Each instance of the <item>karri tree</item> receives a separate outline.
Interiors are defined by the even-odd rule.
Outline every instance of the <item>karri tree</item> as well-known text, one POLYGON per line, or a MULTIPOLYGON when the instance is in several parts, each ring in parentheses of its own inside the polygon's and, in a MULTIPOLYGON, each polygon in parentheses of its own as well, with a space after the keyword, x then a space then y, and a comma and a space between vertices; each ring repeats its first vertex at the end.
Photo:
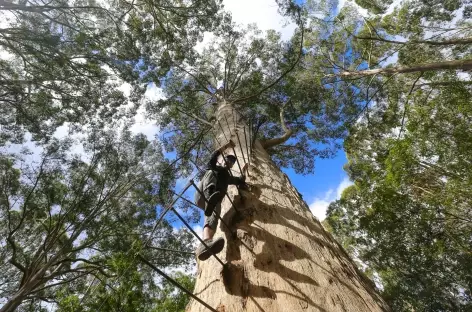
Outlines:
MULTIPOLYGON (((399 79, 399 84, 389 83, 384 97, 378 99, 376 106, 370 109, 368 116, 351 128, 345 147, 349 161, 345 168, 355 184, 343 193, 342 199, 333 203, 329 206, 327 222, 338 239, 367 266, 368 274, 376 274, 383 286, 383 294, 397 311, 419 310, 446 311, 460 311, 469 309, 471 305, 470 293, 467 289, 470 283, 471 269, 469 264, 472 259, 469 239, 472 232, 472 215, 470 199, 471 164, 472 160, 468 151, 472 148, 470 124, 471 112, 469 103, 472 91, 469 85, 459 83, 437 86, 425 85, 415 88, 407 97, 403 92, 406 79, 399 79)), ((441 76, 442 81, 453 81, 457 78, 450 74, 441 76)))
MULTIPOLYGON (((166 98, 148 105, 148 111, 157 119, 164 132, 165 146, 182 160, 179 166, 180 177, 189 176, 188 166, 204 164, 211 151, 222 146, 230 139, 237 145, 223 152, 237 155, 238 164, 233 167, 235 175, 246 174, 250 189, 237 191, 232 185, 228 191, 231 201, 224 199, 221 216, 229 228, 220 222, 215 235, 226 238, 226 246, 218 256, 227 263, 223 268, 214 257, 199 263, 194 293, 211 306, 220 311, 385 311, 390 309, 376 292, 374 284, 360 273, 344 251, 313 216, 308 207, 280 167, 291 167, 301 174, 313 173, 315 156, 329 156, 345 133, 341 121, 358 113, 357 106, 338 101, 331 90, 322 88, 319 82, 303 79, 306 54, 312 53, 303 47, 306 31, 303 26, 303 18, 295 6, 291 6, 301 27, 289 42, 283 42, 278 33, 272 31, 262 34, 253 26, 242 30, 230 24, 223 24, 212 41, 200 52, 195 52, 195 58, 174 67, 163 82, 166 98)), ((205 307, 192 299, 186 311, 206 311, 205 307)))

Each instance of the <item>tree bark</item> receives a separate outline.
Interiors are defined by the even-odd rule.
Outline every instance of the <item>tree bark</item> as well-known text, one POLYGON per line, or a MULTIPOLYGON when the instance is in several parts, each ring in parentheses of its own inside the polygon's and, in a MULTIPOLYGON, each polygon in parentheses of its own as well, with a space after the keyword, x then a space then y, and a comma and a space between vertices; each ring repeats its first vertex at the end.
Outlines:
POLYGON ((427 71, 446 70, 452 70, 457 69, 468 70, 472 69, 472 60, 464 59, 466 60, 459 60, 430 63, 420 64, 412 66, 402 66, 386 68, 371 69, 367 70, 353 71, 347 71, 329 75, 326 77, 332 77, 357 78, 363 76, 369 76, 378 74, 382 75, 404 73, 423 72, 427 71))
MULTIPOLYGON (((231 229, 226 228, 220 221, 215 237, 222 236, 227 241, 224 250, 218 255, 226 264, 224 268, 212 257, 206 261, 198 263, 197 279, 194 294, 220 312, 255 311, 277 312, 322 311, 391 311, 378 294, 373 283, 360 272, 343 249, 312 214, 288 178, 272 161, 257 139, 251 152, 248 180, 251 190, 241 190, 239 195, 235 186, 229 186, 228 193, 234 204, 234 208, 228 199, 223 200, 221 216, 231 229)), ((231 105, 223 102, 218 106, 217 119, 222 126, 216 145, 221 145, 225 139, 231 138, 236 144, 236 153, 240 163, 248 160, 246 152, 251 140, 236 137, 235 133, 243 133, 244 121, 231 105)), ((205 312, 209 310, 195 300, 190 300, 186 312, 205 312)), ((235 168, 234 174, 239 175, 239 168, 235 168)))

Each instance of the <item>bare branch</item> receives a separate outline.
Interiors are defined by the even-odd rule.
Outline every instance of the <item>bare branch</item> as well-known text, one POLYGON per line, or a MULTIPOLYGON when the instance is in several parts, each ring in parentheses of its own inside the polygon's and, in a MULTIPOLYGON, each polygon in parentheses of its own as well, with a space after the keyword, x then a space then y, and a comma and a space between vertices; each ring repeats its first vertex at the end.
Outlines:
POLYGON ((280 110, 280 117, 281 125, 285 133, 281 136, 277 138, 269 139, 261 142, 262 147, 267 150, 268 149, 275 146, 283 143, 287 141, 293 134, 293 130, 287 127, 283 116, 284 112, 284 108, 286 105, 290 100, 282 106, 280 110))
POLYGON ((335 74, 332 74, 325 76, 331 78, 338 77, 351 78, 355 78, 365 76, 376 75, 374 74, 386 75, 402 73, 424 72, 428 71, 449 70, 459 69, 466 70, 472 70, 472 59, 466 59, 464 60, 445 61, 443 62, 427 63, 410 66, 402 66, 386 68, 382 68, 366 70, 356 71, 347 71, 335 74))

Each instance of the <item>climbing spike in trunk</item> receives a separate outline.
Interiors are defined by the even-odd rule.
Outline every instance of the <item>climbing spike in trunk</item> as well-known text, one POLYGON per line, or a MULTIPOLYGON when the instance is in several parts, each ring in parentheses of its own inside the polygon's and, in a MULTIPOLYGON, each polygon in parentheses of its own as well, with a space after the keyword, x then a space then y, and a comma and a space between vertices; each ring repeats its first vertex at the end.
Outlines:
MULTIPOLYGON (((320 311, 328 312, 341 311, 391 311, 378 294, 373 283, 357 270, 353 262, 342 248, 311 213, 308 206, 302 199, 287 177, 272 161, 260 143, 256 141, 253 148, 248 181, 251 185, 251 190, 241 190, 241 197, 234 186, 229 187, 228 192, 238 212, 232 208, 228 198, 222 202, 222 217, 231 228, 230 232, 220 221, 215 237, 222 236, 226 241, 225 249, 218 256, 228 264, 223 268, 214 258, 198 263, 197 277, 194 293, 200 298, 220 312, 254 311, 279 312, 320 311)), ((228 105, 220 105, 217 116, 220 120, 223 130, 219 135, 219 139, 235 134, 234 127, 244 127, 240 115, 232 116, 228 120, 237 120, 236 125, 229 124, 230 128, 225 128, 224 114, 238 114, 228 105)), ((186 312, 207 312, 206 308, 195 300, 190 300, 186 312)), ((237 157, 243 162, 241 151, 245 151, 245 146, 237 146, 237 157)), ((247 144, 245 139, 241 144, 247 144)))

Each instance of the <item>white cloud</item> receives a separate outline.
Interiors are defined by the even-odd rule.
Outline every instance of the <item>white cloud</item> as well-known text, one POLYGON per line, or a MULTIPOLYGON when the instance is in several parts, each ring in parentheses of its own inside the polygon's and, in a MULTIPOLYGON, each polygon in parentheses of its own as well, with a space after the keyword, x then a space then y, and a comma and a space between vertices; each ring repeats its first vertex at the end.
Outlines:
POLYGON ((457 72, 457 77, 458 75, 459 80, 466 81, 470 81, 471 77, 472 78, 470 73, 466 72, 457 72))
MULTIPOLYGON (((156 122, 146 117, 146 112, 144 107, 140 107, 137 112, 135 119, 135 123, 130 127, 131 132, 136 133, 141 133, 145 134, 148 140, 153 140, 159 131, 159 127, 156 124, 156 122)), ((146 98, 151 101, 156 101, 163 98, 163 94, 162 89, 157 87, 154 83, 150 83, 147 87, 145 94, 146 98)), ((127 87, 122 86, 122 90, 125 92, 127 87)))
POLYGON ((353 184, 349 179, 350 178, 345 177, 340 183, 336 189, 330 189, 327 191, 320 197, 316 197, 313 201, 309 206, 311 211, 315 217, 322 221, 326 218, 326 211, 330 203, 335 200, 340 199, 343 191, 348 187, 353 184))
POLYGON ((163 98, 164 97, 162 89, 157 87, 154 83, 150 83, 147 87, 145 94, 145 95, 148 99, 152 101, 156 101, 163 98))
MULTIPOLYGON (((296 24, 291 21, 287 18, 279 14, 277 3, 273 0, 223 0, 224 10, 231 12, 233 22, 245 26, 249 24, 256 24, 259 29, 263 31, 273 29, 280 32, 283 40, 289 40, 293 34, 296 28, 296 24)), ((203 41, 198 43, 195 48, 196 50, 201 52, 210 42, 214 38, 214 34, 205 31, 203 41)))
POLYGON ((345 177, 338 186, 336 192, 336 199, 339 199, 341 196, 343 191, 348 187, 354 184, 350 181, 348 177, 345 177))
MULTIPOLYGON (((0 29, 4 29, 9 28, 11 23, 15 18, 15 14, 11 11, 2 11, 0 14, 0 29)), ((14 59, 14 55, 9 52, 2 46, 0 49, 0 60, 10 61, 14 59)))
POLYGON ((145 115, 145 109, 141 107, 142 108, 139 108, 135 117, 135 123, 130 127, 130 131, 135 134, 142 133, 146 136, 148 140, 154 140, 159 131, 159 128, 154 121, 148 119, 145 115))
POLYGON ((316 198, 313 203, 309 206, 314 216, 318 218, 318 220, 322 221, 325 219, 326 215, 326 211, 328 206, 331 201, 330 199, 326 199, 326 197, 322 199, 316 198))
POLYGON ((131 88, 132 88, 131 84, 130 84, 126 82, 124 82, 118 89, 123 92, 126 97, 129 97, 131 92, 131 88))
MULTIPOLYGON (((7 144, 4 146, 0 147, 0 154, 4 155, 8 153, 10 154, 19 155, 24 151, 28 151, 28 153, 22 155, 22 159, 24 163, 33 167, 39 164, 42 158, 41 155, 44 150, 43 147, 39 146, 34 142, 32 140, 32 136, 28 131, 24 137, 25 142, 18 144, 7 144)), ((19 165, 18 163, 15 165, 19 165)))
POLYGON ((274 29, 282 33, 282 40, 288 40, 292 35, 296 27, 296 25, 278 13, 278 6, 274 0, 223 0, 224 8, 232 13, 233 21, 239 24, 243 24, 245 25, 253 23, 257 24, 258 28, 262 30, 274 29))

